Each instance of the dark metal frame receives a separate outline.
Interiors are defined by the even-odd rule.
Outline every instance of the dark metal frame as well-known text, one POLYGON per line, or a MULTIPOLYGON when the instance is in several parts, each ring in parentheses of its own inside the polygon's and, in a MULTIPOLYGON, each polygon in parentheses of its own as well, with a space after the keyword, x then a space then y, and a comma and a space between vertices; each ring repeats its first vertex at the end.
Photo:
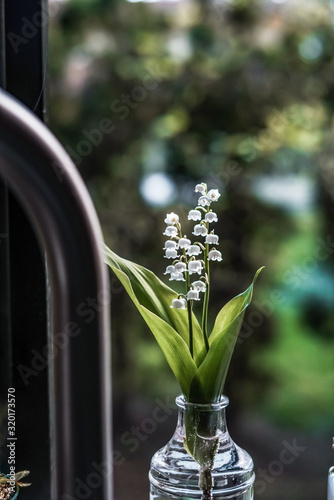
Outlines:
POLYGON ((77 498, 78 479, 85 484, 92 473, 99 469, 101 486, 92 489, 91 500, 112 500, 111 447, 111 387, 109 315, 107 294, 108 288, 107 270, 102 259, 100 247, 102 236, 95 211, 84 184, 69 156, 47 128, 22 105, 2 90, 0 96, 1 115, 0 152, 0 172, 20 201, 28 214, 46 253, 51 291, 51 351, 49 357, 51 438, 52 452, 52 487, 51 500, 77 498), (87 299, 95 299, 97 306, 89 319, 83 314, 87 299), (64 348, 59 347, 60 332, 65 332, 66 344, 64 348), (95 465, 102 466, 103 472, 95 465))

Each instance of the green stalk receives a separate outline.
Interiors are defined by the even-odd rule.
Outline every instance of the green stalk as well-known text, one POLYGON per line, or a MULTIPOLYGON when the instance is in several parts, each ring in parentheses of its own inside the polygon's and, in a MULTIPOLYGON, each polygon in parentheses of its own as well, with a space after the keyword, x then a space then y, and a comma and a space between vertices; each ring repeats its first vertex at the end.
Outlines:
POLYGON ((193 359, 193 333, 192 314, 192 300, 188 300, 187 303, 188 318, 189 326, 189 347, 190 353, 193 359))
POLYGON ((209 249, 208 248, 208 244, 206 244, 206 246, 204 254, 205 272, 207 277, 206 290, 204 296, 203 304, 202 321, 202 328, 205 346, 208 353, 209 349, 209 346, 207 326, 208 318, 208 311, 209 299, 210 289, 209 291, 210 275, 209 264, 208 257, 207 259, 209 249))
MULTIPOLYGON (((193 353, 193 332, 192 311, 192 305, 193 301, 191 300, 187 300, 188 323, 189 325, 189 348, 192 358, 194 358, 193 353)), ((186 296, 190 289, 190 278, 189 273, 185 272, 186 278, 186 296)), ((188 261, 186 251, 187 250, 183 249, 183 254, 185 258, 185 262, 187 263, 188 261)), ((183 237, 182 235, 181 226, 180 224, 178 228, 179 232, 179 237, 181 238, 183 237)))
MULTIPOLYGON (((192 312, 192 300, 187 300, 188 321, 189 327, 189 347, 190 353, 193 359, 193 333, 192 312)), ((186 296, 190 289, 190 278, 189 273, 185 273, 186 275, 186 296)), ((184 254, 186 259, 187 259, 186 255, 186 251, 184 248, 184 254)))
MULTIPOLYGON (((194 344, 193 325, 193 318, 192 309, 193 301, 191 300, 187 300, 188 319, 189 327, 189 350, 192 358, 194 359, 194 344)), ((190 278, 189 273, 186 273, 186 296, 190 289, 190 278)), ((184 253, 186 256, 186 252, 184 249, 184 253)))

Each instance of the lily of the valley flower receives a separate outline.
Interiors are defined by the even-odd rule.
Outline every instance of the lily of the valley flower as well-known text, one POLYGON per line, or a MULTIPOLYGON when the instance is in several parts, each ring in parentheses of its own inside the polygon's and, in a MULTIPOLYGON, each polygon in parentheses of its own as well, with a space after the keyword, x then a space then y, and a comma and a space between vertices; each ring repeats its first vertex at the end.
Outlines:
POLYGON ((206 206, 210 206, 211 201, 208 196, 204 195, 202 196, 198 199, 198 205, 201 206, 205 207, 206 206))
POLYGON ((169 249, 177 249, 177 242, 172 240, 167 240, 165 243, 164 250, 169 249))
POLYGON ((169 307, 173 308, 180 309, 185 309, 187 308, 187 304, 185 299, 183 298, 179 298, 181 299, 176 299, 172 300, 172 305, 169 307))
POLYGON ((190 238, 182 234, 182 230, 178 215, 173 212, 167 214, 165 220, 167 227, 163 234, 169 237, 164 246, 165 258, 174 259, 172 265, 166 267, 165 275, 169 275, 169 281, 182 281, 186 283, 185 295, 179 295, 179 298, 174 300, 171 307, 178 309, 184 309, 185 303, 188 310, 189 330, 189 349, 193 357, 192 330, 192 321, 191 323, 193 301, 200 301, 200 291, 204 294, 203 300, 202 327, 204 341, 207 352, 209 349, 207 323, 209 297, 210 269, 210 261, 222 261, 222 255, 214 246, 211 251, 209 245, 219 245, 219 238, 212 230, 209 234, 209 224, 218 221, 217 214, 210 209, 211 203, 218 200, 220 196, 218 189, 208 189, 205 183, 195 185, 195 192, 200 194, 197 207, 188 212, 188 220, 197 221, 192 232, 193 236, 205 238, 203 244, 198 241, 193 244, 190 238), (203 272, 203 277, 197 281, 192 281, 194 273, 200 276, 203 272), (204 254, 202 260, 196 260, 200 254, 204 254))
POLYGON ((219 189, 211 189, 207 194, 207 196, 210 201, 210 202, 217 201, 221 195, 220 194, 218 190, 219 189))
POLYGON ((185 272, 187 269, 187 267, 185 263, 183 262, 179 262, 177 263, 176 263, 174 267, 175 267, 175 271, 181 272, 185 272))
POLYGON ((170 279, 168 280, 172 281, 174 280, 177 281, 185 281, 185 279, 183 273, 175 270, 176 271, 171 272, 170 279))
POLYGON ((175 266, 173 265, 169 265, 169 267, 168 265, 164 274, 165 275, 169 274, 175 271, 175 266))
POLYGON ((165 252, 165 256, 163 257, 170 259, 176 259, 178 256, 177 249, 173 248, 167 248, 165 252))
POLYGON ((194 234, 196 236, 206 236, 208 231, 207 230, 207 229, 204 225, 198 224, 194 226, 194 230, 192 234, 194 234))
POLYGON ((200 300, 199 293, 199 291, 195 290, 190 290, 187 294, 187 300, 196 300, 196 301, 200 300))
POLYGON ((174 226, 167 226, 165 232, 162 234, 170 237, 176 237, 178 232, 177 228, 174 226))
POLYGON ((193 260, 188 263, 188 267, 189 273, 190 275, 196 273, 201 274, 201 273, 203 269, 202 261, 197 260, 193 260))
POLYGON ((187 250, 187 255, 190 256, 196 256, 200 254, 201 252, 201 248, 197 245, 190 245, 188 249, 187 250))
POLYGON ((215 244, 215 245, 219 243, 219 239, 218 235, 213 234, 209 234, 206 236, 205 243, 210 244, 215 244))
POLYGON ((217 261, 221 261, 223 260, 221 252, 215 249, 212 249, 208 254, 208 260, 217 261))
POLYGON ((190 210, 188 216, 188 220, 199 221, 201 220, 202 216, 201 211, 196 209, 192 209, 194 210, 190 210))
POLYGON ((211 211, 205 214, 205 219, 204 217, 205 222, 209 222, 210 223, 219 221, 216 213, 211 211))
POLYGON ((176 225, 179 220, 179 216, 173 212, 170 212, 172 213, 166 215, 166 218, 164 222, 168 225, 176 225))
POLYGON ((206 288, 206 284, 202 281, 199 280, 192 283, 193 289, 198 291, 199 292, 205 292, 206 288))
POLYGON ((180 249, 188 249, 191 244, 191 240, 185 237, 182 238, 181 237, 178 243, 180 249))
POLYGON ((204 183, 200 183, 202 184, 197 184, 195 187, 195 192, 204 193, 206 192, 207 188, 206 184, 204 183))

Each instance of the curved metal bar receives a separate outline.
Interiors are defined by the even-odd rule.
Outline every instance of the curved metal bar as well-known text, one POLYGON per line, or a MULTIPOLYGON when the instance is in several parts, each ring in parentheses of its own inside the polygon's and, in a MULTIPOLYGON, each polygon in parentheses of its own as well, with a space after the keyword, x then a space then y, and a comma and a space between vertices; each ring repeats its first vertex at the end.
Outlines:
MULTIPOLYGON (((51 291, 51 339, 49 339, 50 409, 52 456, 53 469, 51 474, 52 488, 52 500, 73 500, 79 498, 88 498, 87 491, 91 489, 90 500, 112 500, 111 419, 111 387, 108 276, 100 251, 102 235, 93 204, 81 178, 71 160, 61 145, 39 119, 20 103, 4 91, 0 89, 0 171, 28 213, 46 255, 51 291)), ((22 242, 22 258, 24 258, 24 242, 22 242)))

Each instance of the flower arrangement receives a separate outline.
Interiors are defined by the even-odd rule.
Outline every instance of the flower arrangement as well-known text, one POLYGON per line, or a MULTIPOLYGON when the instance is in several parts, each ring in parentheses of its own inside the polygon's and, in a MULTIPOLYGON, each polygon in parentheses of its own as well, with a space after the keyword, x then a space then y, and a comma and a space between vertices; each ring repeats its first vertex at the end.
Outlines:
POLYGON ((22 471, 15 474, 14 477, 6 474, 0 473, 0 499, 7 500, 17 500, 19 493, 21 487, 26 487, 30 486, 30 483, 25 483, 21 481, 21 480, 29 475, 30 471, 22 471))
MULTIPOLYGON (((208 316, 210 285, 210 262, 222 262, 222 253, 217 249, 219 238, 210 226, 218 221, 218 216, 210 207, 221 198, 218 189, 207 189, 206 183, 196 185, 195 190, 199 195, 197 206, 188 212, 188 220, 196 222, 192 234, 197 238, 194 242, 182 233, 182 227, 178 215, 173 212, 167 214, 165 221, 167 226, 163 234, 168 238, 164 245, 165 257, 173 262, 167 266, 165 273, 170 281, 185 282, 185 293, 177 293, 161 281, 154 273, 143 267, 118 256, 105 246, 105 258, 107 263, 120 280, 132 300, 154 335, 163 352, 168 363, 179 383, 183 395, 186 401, 198 404, 212 404, 218 402, 222 396, 224 384, 234 347, 242 324, 244 313, 252 298, 254 283, 262 268, 257 271, 251 285, 242 293, 232 299, 221 309, 216 318, 212 330, 208 333, 208 316), (201 322, 199 322, 193 310, 194 303, 200 301, 203 296, 201 322)), ((201 468, 200 487, 204 490, 208 490, 212 487, 211 471, 217 447, 217 443, 208 432, 207 438, 198 435, 195 419, 190 416, 186 423, 186 433, 184 445, 188 453, 197 461, 201 468)))

